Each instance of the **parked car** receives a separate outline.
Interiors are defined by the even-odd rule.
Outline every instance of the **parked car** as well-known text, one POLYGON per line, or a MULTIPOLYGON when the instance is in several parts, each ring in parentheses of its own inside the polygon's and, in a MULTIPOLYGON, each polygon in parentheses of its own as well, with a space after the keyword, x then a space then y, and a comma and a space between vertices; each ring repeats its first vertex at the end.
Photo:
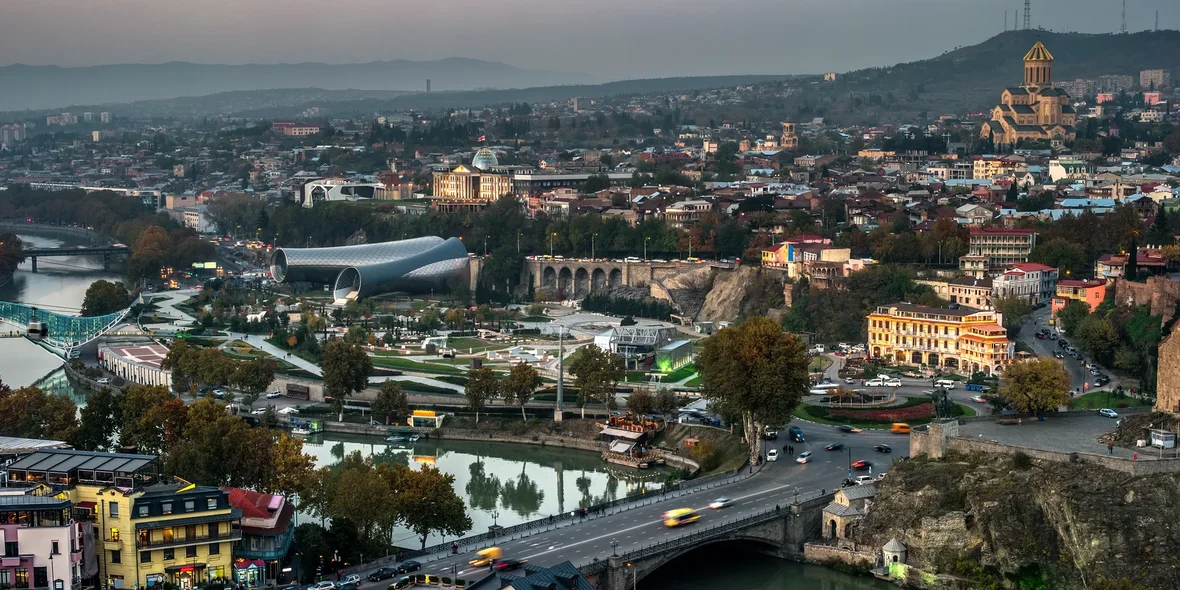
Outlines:
POLYGON ((341 582, 336 588, 336 590, 359 590, 359 583, 355 582, 341 582))
POLYGON ((1111 409, 1107 408, 1102 409, 1098 410, 1098 414, 1109 418, 1116 419, 1119 417, 1118 413, 1111 409))
POLYGON ((883 453, 891 453, 891 447, 886 444, 877 444, 879 445, 874 445, 873 449, 878 452, 883 453))
POLYGON ((769 462, 777 461, 780 452, 776 449, 770 449, 766 455, 766 460, 769 462))
POLYGON ((812 455, 812 451, 805 451, 796 458, 796 462, 800 464, 805 464, 810 462, 812 455))
POLYGON ((384 568, 380 568, 372 573, 368 577, 368 581, 378 581, 392 577, 397 574, 396 569, 385 567, 384 568))
POLYGON ((275 399, 281 397, 282 397, 282 393, 283 392, 275 390, 277 391, 272 391, 268 393, 264 396, 268 399, 275 399))
POLYGON ((876 480, 871 476, 867 475, 863 475, 855 477, 854 481, 856 485, 863 485, 872 483, 876 480))
POLYGON ((311 590, 333 590, 336 588, 336 584, 329 580, 325 580, 316 583, 308 587, 311 590))
POLYGON ((885 385, 885 379, 876 378, 876 379, 869 380, 864 383, 864 386, 869 387, 881 387, 885 385))
POLYGON ((350 574, 341 579, 341 584, 347 584, 352 583, 359 584, 361 580, 360 574, 350 574))
POLYGON ((251 411, 252 416, 253 415, 262 415, 266 413, 266 408, 257 408, 251 411))
POLYGON ((419 570, 422 566, 419 562, 412 560, 408 560, 401 563, 394 568, 395 573, 408 573, 419 570))
POLYGON ((971 397, 971 401, 982 404, 988 403, 988 401, 985 397, 978 395, 971 397))
POLYGON ((219 398, 223 398, 226 394, 225 390, 219 389, 215 389, 213 393, 215 397, 219 398))
POLYGON ((839 442, 834 442, 825 446, 825 450, 830 451, 836 451, 840 450, 844 448, 844 444, 839 442))

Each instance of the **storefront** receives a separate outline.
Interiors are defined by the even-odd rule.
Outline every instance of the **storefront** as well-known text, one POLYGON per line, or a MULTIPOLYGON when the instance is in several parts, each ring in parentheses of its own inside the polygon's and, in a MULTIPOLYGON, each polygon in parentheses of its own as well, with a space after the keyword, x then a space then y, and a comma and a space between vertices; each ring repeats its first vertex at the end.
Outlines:
POLYGON ((252 560, 238 558, 233 562, 234 580, 244 586, 249 587, 255 587, 263 585, 266 578, 266 562, 260 559, 252 560))
POLYGON ((207 580, 204 574, 205 564, 201 563, 189 565, 171 566, 165 568, 168 581, 181 590, 192 590, 195 586, 204 584, 207 580))

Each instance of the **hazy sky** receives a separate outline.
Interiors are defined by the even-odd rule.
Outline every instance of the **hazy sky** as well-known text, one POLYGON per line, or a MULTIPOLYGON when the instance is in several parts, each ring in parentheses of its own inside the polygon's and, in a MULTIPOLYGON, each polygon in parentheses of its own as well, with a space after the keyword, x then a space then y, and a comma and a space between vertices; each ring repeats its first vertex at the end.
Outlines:
MULTIPOLYGON (((771 73, 807 73, 841 71, 931 57, 956 46, 977 43, 1003 30, 1004 10, 1011 15, 1024 5, 1020 0, 7 0, 0 0, 0 63, 79 65, 189 61, 206 63, 355 62, 395 59, 429 60, 455 56, 479 58, 529 68, 588 73, 602 79, 708 74, 771 73)), ((1032 25, 1060 31, 1111 32, 1119 29, 1121 0, 1033 0, 1032 25)), ((1161 28, 1180 29, 1180 3, 1176 0, 1127 0, 1129 30, 1151 29, 1158 9, 1161 28)))

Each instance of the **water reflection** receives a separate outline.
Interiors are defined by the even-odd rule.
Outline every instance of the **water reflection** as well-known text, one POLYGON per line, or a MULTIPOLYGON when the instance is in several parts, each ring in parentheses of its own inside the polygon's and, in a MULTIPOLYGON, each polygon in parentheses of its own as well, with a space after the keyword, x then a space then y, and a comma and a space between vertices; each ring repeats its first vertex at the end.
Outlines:
POLYGON ((868 576, 856 576, 819 566, 786 561, 759 554, 753 547, 736 544, 720 544, 692 551, 667 563, 642 581, 647 590, 710 590, 718 588, 739 588, 743 590, 874 590, 895 589, 895 586, 868 576))
MULTIPOLYGON (((539 489, 537 483, 530 479, 526 472, 529 463, 522 463, 520 477, 515 480, 508 480, 503 486, 501 497, 502 503, 504 507, 512 510, 523 517, 538 513, 544 498, 544 492, 539 489)), ((564 511, 564 507, 559 506, 559 511, 564 511)))
POLYGON ((472 509, 487 511, 491 511, 496 508, 502 485, 498 477, 487 475, 482 458, 478 457, 476 461, 469 465, 470 478, 465 488, 468 498, 468 504, 472 509))

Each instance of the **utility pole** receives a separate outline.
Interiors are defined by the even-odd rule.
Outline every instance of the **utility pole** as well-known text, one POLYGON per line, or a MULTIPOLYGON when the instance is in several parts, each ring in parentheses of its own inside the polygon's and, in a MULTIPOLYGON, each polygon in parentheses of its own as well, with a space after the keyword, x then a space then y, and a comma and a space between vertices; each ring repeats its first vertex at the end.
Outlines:
POLYGON ((559 338, 558 382, 556 396, 556 404, 554 418, 554 422, 561 422, 563 417, 563 393, 564 371, 564 353, 563 342, 564 330, 563 326, 558 326, 559 338))

